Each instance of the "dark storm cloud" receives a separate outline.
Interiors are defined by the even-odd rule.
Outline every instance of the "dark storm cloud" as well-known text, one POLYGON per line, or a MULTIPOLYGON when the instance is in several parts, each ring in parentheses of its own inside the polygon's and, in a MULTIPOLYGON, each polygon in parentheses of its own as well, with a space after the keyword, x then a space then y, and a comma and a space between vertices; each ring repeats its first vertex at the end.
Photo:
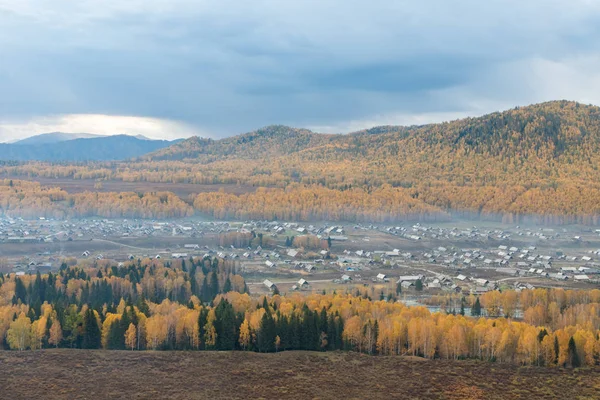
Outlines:
POLYGON ((362 124, 393 123, 458 115, 567 96, 577 100, 596 101, 597 83, 600 6, 590 1, 455 1, 351 1, 335 0, 295 2, 226 0, 222 1, 160 0, 49 2, 38 0, 0 1, 0 120, 19 121, 54 114, 86 114, 127 115, 181 121, 217 136, 238 133, 271 123, 317 126, 327 130, 346 130, 362 124))

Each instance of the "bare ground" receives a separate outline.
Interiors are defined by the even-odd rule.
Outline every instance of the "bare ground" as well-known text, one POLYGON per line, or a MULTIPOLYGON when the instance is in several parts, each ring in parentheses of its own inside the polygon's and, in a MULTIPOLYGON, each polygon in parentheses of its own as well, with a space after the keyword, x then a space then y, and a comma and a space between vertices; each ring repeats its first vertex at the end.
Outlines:
POLYGON ((525 367, 470 361, 429 361, 407 357, 374 357, 353 353, 284 352, 277 354, 261 354, 246 352, 146 352, 61 350, 21 352, 0 351, 0 397, 6 399, 159 399, 243 399, 254 398, 277 399, 484 399, 597 399, 600 393, 600 369, 571 370, 539 367, 525 367))

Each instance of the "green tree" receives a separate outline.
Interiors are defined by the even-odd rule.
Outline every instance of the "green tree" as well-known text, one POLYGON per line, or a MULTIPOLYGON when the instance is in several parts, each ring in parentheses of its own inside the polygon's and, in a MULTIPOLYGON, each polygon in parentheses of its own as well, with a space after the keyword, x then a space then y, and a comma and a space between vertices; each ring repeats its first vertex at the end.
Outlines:
POLYGON ((202 286, 201 284, 200 298, 203 303, 209 303, 212 299, 210 294, 210 290, 208 284, 206 274, 203 279, 202 286))
POLYGON ((199 314, 198 321, 198 328, 199 338, 200 348, 203 349, 205 348, 204 344, 204 340, 206 332, 205 328, 207 323, 208 317, 208 310, 206 307, 202 307, 199 314))
POLYGON ((471 316, 480 316, 481 314, 481 306, 480 302, 479 297, 477 297, 475 302, 471 309, 471 316))
POLYGON ((272 316, 268 310, 263 314, 260 324, 259 329, 257 336, 257 344, 259 352, 275 352, 275 340, 277 335, 276 330, 276 325, 274 320, 272 316))
POLYGON ((422 291, 423 289, 423 284, 422 280, 419 279, 415 281, 415 290, 418 291, 422 291))
POLYGON ((232 305, 226 300, 222 300, 215 309, 215 320, 214 325, 217 335, 216 350, 234 350, 235 348, 236 340, 238 336, 238 330, 236 324, 236 317, 232 305))
POLYGON ((82 347, 85 349, 95 349, 100 348, 101 344, 101 331, 97 319, 92 309, 88 309, 85 314, 84 318, 83 327, 83 340, 82 347))
POLYGON ((574 368, 577 368, 581 366, 581 364, 574 339, 571 337, 568 344, 568 351, 569 361, 570 365, 574 368))
POLYGON ((210 299, 209 301, 214 299, 219 293, 219 282, 218 277, 216 272, 212 272, 209 283, 210 299))
POLYGON ((15 293, 14 295, 17 301, 21 301, 21 303, 26 304, 27 304, 27 290, 23 282, 20 278, 16 277, 15 278, 15 293))
POLYGON ((228 275, 223 287, 223 293, 227 293, 231 291, 232 289, 231 281, 228 275))

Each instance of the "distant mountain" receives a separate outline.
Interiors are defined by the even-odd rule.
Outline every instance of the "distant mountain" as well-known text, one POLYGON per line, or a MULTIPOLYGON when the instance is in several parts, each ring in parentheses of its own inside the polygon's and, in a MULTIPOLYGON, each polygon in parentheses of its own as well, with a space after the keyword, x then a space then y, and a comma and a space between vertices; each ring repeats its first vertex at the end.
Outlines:
POLYGON ((54 132, 46 133, 33 136, 20 140, 12 142, 11 144, 26 145, 34 145, 55 143, 77 139, 85 139, 105 137, 104 135, 100 135, 85 133, 72 133, 54 132))
POLYGON ((156 151, 174 144, 180 141, 153 140, 124 135, 100 136, 85 134, 87 138, 67 138, 72 134, 56 133, 50 133, 33 137, 12 144, 0 143, 0 160, 25 161, 37 160, 42 161, 98 161, 125 160, 141 156, 147 153, 156 151))

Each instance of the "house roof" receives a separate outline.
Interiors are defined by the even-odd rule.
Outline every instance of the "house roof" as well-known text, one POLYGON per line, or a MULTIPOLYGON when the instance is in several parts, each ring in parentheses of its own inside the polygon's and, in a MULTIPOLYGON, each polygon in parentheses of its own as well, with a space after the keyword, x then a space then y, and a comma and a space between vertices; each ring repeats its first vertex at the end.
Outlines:
POLYGON ((274 283, 267 279, 266 278, 263 282, 263 283, 266 287, 270 288, 274 286, 274 283))

